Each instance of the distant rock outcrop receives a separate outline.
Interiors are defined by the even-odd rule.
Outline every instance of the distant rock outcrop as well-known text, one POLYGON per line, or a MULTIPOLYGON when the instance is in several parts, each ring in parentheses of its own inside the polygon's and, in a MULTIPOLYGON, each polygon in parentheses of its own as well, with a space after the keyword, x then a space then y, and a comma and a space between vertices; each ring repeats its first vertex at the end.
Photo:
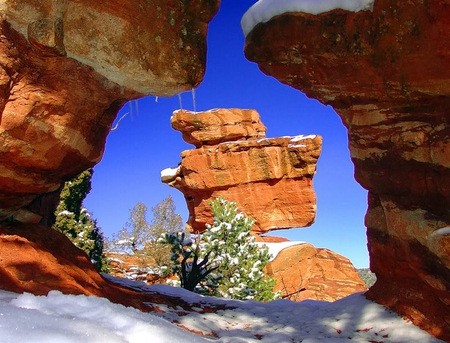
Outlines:
POLYGON ((322 102, 334 106, 348 130, 350 152, 354 164, 356 180, 369 191, 368 209, 366 221, 372 270, 376 273, 377 279, 367 296, 409 318, 418 325, 446 341, 450 341, 450 132, 449 118, 450 96, 450 5, 448 1, 409 1, 375 0, 372 11, 350 12, 342 10, 335 10, 316 15, 301 13, 285 13, 255 27, 247 36, 245 51, 247 58, 258 63, 262 71, 322 102))
POLYGON ((306 136, 271 138, 265 138, 265 127, 260 121, 258 112, 251 110, 228 109, 217 109, 196 113, 181 110, 174 113, 172 117, 172 126, 183 133, 184 140, 196 145, 197 149, 184 151, 181 155, 182 159, 179 168, 162 172, 162 181, 184 193, 189 211, 188 224, 194 232, 203 232, 206 223, 212 223, 212 216, 210 202, 220 196, 237 203, 239 210, 256 221, 253 233, 262 233, 273 230, 309 226, 314 222, 316 211, 316 199, 312 184, 312 180, 316 170, 316 163, 321 151, 321 136, 306 136))
POLYGON ((334 301, 342 298, 354 293, 368 290, 350 260, 328 249, 320 248, 315 248, 312 244, 306 243, 300 243, 283 248, 274 259, 267 265, 266 270, 268 275, 273 277, 278 281, 274 291, 280 291, 283 297, 295 301, 299 301, 309 299, 323 301, 334 301))
MULTIPOLYGON (((365 284, 352 264, 348 259, 327 249, 317 248, 308 243, 292 242, 286 239, 278 237, 266 237, 256 236, 257 242, 266 244, 270 247, 269 251, 275 251, 273 258, 266 267, 265 273, 278 281, 274 291, 280 291, 283 298, 298 301, 306 300, 333 301, 340 299, 354 293, 367 290, 365 284)), ((133 255, 119 254, 106 252, 111 269, 110 274, 115 276, 133 280, 143 281, 150 285, 160 283, 165 284, 169 278, 158 274, 158 268, 153 267, 155 262, 150 257, 133 255)))

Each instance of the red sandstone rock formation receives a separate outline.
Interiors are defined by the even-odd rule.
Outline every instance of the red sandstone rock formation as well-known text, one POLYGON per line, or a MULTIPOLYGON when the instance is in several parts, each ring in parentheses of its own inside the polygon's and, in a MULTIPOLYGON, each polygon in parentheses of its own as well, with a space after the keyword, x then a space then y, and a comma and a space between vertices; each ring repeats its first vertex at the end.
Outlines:
POLYGON ((144 303, 155 300, 157 303, 168 304, 175 307, 184 302, 180 299, 173 299, 155 294, 143 293, 119 286, 106 280, 96 271, 87 255, 81 250, 76 247, 62 234, 46 227, 23 223, 16 225, 8 225, 0 224, 0 283, 1 289, 19 293, 28 292, 37 295, 45 295, 52 290, 58 290, 67 294, 80 294, 106 297, 116 303, 134 307, 144 311, 158 310, 152 306, 148 306, 144 303))
POLYGON ((262 71, 335 108, 348 130, 351 156, 355 166, 355 175, 358 182, 369 191, 368 211, 366 217, 372 271, 377 274, 377 281, 367 296, 390 307, 438 337, 450 342, 450 229, 450 132, 449 117, 450 97, 450 4, 446 1, 406 1, 376 0, 373 10, 356 13, 338 10, 316 15, 297 13, 283 14, 255 27, 247 37, 245 51, 247 58, 258 63, 262 71))
POLYGON ((320 154, 322 141, 320 136, 307 136, 272 138, 265 138, 265 128, 259 120, 259 115, 255 110, 218 109, 196 114, 186 111, 176 111, 172 117, 172 126, 176 129, 182 131, 184 140, 198 145, 197 149, 184 151, 181 155, 182 159, 180 166, 172 173, 163 173, 162 181, 178 189, 184 194, 190 214, 188 224, 194 232, 203 232, 206 223, 212 223, 211 201, 221 196, 230 201, 235 201, 241 211, 256 221, 253 231, 258 234, 272 230, 308 226, 314 222, 316 211, 316 201, 311 182, 316 169, 316 163, 320 154))
POLYGON ((349 259, 327 249, 317 248, 308 243, 301 243, 299 244, 290 246, 284 249, 267 265, 266 270, 267 274, 273 277, 278 281, 274 291, 281 291, 283 298, 287 298, 294 301, 299 301, 309 299, 323 301, 334 301, 340 299, 356 292, 368 290, 349 259))
POLYGON ((1 3, 0 45, 0 220, 10 218, 24 222, 38 223, 45 214, 40 196, 57 191, 63 181, 100 162, 106 138, 117 112, 126 101, 144 94, 168 95, 192 88, 202 80, 205 66, 207 24, 217 9, 219 1, 157 1, 150 7, 146 1, 68 1, 58 2, 46 1, 34 2, 8 0, 1 3))
POLYGON ((0 2, 0 274, 0 288, 20 292, 25 291, 44 295, 49 289, 58 289, 64 292, 101 295, 125 304, 138 304, 139 300, 117 300, 123 290, 110 285, 97 274, 88 260, 66 238, 55 232, 35 224, 51 225, 52 215, 58 201, 60 187, 63 182, 100 161, 108 133, 120 107, 128 100, 147 94, 170 95, 196 87, 202 80, 205 68, 207 23, 211 20, 218 8, 220 0, 197 1, 159 0, 151 2, 139 0, 88 1, 84 0, 51 1, 8 0, 0 2))
POLYGON ((45 0, 36 1, 24 0, 4 0, 0 6, 0 12, 16 31, 20 32, 39 55, 48 57, 59 56, 67 56, 93 68, 97 72, 109 80, 126 88, 135 90, 141 94, 172 95, 195 86, 202 80, 205 68, 206 52, 206 43, 205 39, 207 24, 218 9, 220 0, 195 1, 158 0, 154 1, 140 0, 131 1, 117 0, 102 1, 80 0, 59 1, 45 0))
MULTIPOLYGON (((279 237, 263 236, 256 236, 256 241, 271 244, 288 244, 266 267, 266 274, 278 280, 274 291, 281 291, 282 296, 293 301, 301 301, 306 299, 324 301, 334 301, 354 293, 368 290, 350 261, 346 258, 327 249, 317 248, 308 243, 291 244, 287 239, 279 237)), ((151 258, 109 253, 108 257, 112 268, 110 274, 114 276, 136 280, 144 281, 148 284, 166 283, 168 278, 159 276, 151 272, 151 266, 153 262, 151 258)))

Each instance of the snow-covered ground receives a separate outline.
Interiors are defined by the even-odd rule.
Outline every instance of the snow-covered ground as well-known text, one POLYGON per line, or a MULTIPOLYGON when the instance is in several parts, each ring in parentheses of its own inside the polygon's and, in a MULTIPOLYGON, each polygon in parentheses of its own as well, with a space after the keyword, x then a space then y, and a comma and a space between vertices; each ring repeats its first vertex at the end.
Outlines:
POLYGON ((292 12, 300 12, 313 14, 317 14, 337 9, 342 9, 355 12, 363 10, 371 10, 373 6, 374 0, 259 0, 245 13, 241 21, 241 26, 245 36, 259 23, 266 22, 277 15, 292 12))
POLYGON ((382 307, 365 299, 362 294, 358 293, 333 303, 306 301, 297 303, 286 300, 281 300, 269 303, 241 302, 201 296, 184 290, 163 285, 148 286, 143 283, 111 277, 115 282, 124 284, 145 292, 160 293, 181 298, 194 306, 189 311, 181 307, 173 308, 157 304, 161 312, 143 313, 135 309, 114 304, 103 298, 68 295, 55 291, 50 292, 47 296, 21 295, 0 290, 0 343, 127 343, 195 343, 199 342, 240 343, 272 342, 276 343, 293 342, 299 343, 380 342, 408 342, 437 343, 442 341, 436 339, 382 307))

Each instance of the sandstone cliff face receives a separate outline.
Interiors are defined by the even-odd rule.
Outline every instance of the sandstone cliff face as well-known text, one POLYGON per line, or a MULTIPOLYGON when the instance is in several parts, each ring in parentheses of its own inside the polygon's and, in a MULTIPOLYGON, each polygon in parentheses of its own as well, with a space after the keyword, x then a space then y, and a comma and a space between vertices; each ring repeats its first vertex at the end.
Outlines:
POLYGON ((67 56, 93 68, 97 72, 111 81, 142 94, 172 95, 195 86, 202 80, 205 68, 206 54, 206 43, 205 39, 207 24, 218 9, 219 1, 213 0, 159 0, 150 2, 145 0, 130 1, 116 0, 107 1, 71 0, 58 1, 46 0, 37 1, 23 0, 4 0, 0 5, 0 11, 13 28, 27 38, 30 44, 44 56, 67 56))
POLYGON ((7 0, 0 2, 0 271, 0 288, 20 292, 26 291, 44 295, 49 289, 57 289, 69 293, 101 295, 128 305, 140 303, 133 300, 117 300, 119 295, 128 293, 110 285, 99 276, 86 256, 82 255, 64 236, 37 224, 50 225, 62 183, 100 161, 107 135, 120 107, 128 100, 147 94, 170 95, 193 88, 201 82, 205 68, 207 22, 211 20, 218 8, 220 0, 100 1, 74 0, 53 1, 7 0))
POLYGON ((0 220, 11 219, 27 222, 48 222, 45 217, 51 210, 48 193, 55 192, 57 197, 59 187, 63 181, 98 163, 101 159, 107 134, 120 107, 128 100, 145 94, 168 95, 192 88, 202 80, 205 66, 207 22, 211 19, 218 7, 219 1, 157 1, 150 6, 147 1, 130 2, 126 1, 32 1, 8 0, 0 3, 0 220))
POLYGON ((210 202, 220 196, 237 203, 239 210, 256 221, 254 229, 254 233, 263 233, 271 230, 309 226, 314 222, 316 211, 316 201, 312 183, 316 168, 316 163, 321 151, 321 136, 305 136, 274 138, 265 138, 265 128, 259 119, 259 115, 255 110, 218 109, 195 114, 187 111, 176 111, 172 117, 172 126, 176 129, 182 131, 184 140, 198 145, 197 149, 184 151, 181 155, 182 160, 177 170, 162 177, 162 181, 178 189, 184 194, 189 211, 188 224, 194 232, 203 232, 206 223, 213 223, 210 202))
POLYGON ((365 291, 367 289, 350 260, 338 254, 327 249, 317 248, 308 243, 301 243, 284 249, 266 266, 267 274, 273 277, 278 281, 274 291, 280 291, 283 297, 295 301, 309 300, 330 301, 334 301, 342 298, 357 292, 365 291))
POLYGON ((339 10, 313 15, 299 13, 285 14, 259 25, 247 36, 246 57, 258 63, 262 71, 335 108, 348 130, 349 144, 357 181, 370 192, 366 219, 372 270, 377 274, 377 284, 367 293, 370 298, 389 306, 425 329, 446 340, 450 340, 450 237, 448 228, 450 223, 450 165, 449 161, 450 135, 449 117, 450 95, 450 4, 446 1, 405 1, 375 0, 373 11, 354 12, 339 10))

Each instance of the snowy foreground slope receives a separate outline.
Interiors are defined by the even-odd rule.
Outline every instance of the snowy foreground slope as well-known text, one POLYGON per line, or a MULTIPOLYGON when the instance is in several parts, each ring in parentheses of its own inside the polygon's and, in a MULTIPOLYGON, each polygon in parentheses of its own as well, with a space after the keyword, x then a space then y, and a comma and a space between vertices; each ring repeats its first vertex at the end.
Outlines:
POLYGON ((172 343, 225 342, 236 343, 259 342, 335 343, 342 342, 409 342, 434 343, 441 342, 382 307, 365 299, 360 293, 333 303, 306 301, 299 303, 283 300, 270 303, 242 302, 200 296, 180 289, 167 286, 147 286, 141 283, 113 277, 114 281, 145 292, 160 293, 182 298, 193 306, 189 310, 181 307, 171 308, 157 304, 161 312, 143 313, 135 309, 111 303, 106 299, 94 297, 65 295, 53 290, 47 296, 21 295, 0 290, 0 343, 104 343, 149 343, 172 343))

